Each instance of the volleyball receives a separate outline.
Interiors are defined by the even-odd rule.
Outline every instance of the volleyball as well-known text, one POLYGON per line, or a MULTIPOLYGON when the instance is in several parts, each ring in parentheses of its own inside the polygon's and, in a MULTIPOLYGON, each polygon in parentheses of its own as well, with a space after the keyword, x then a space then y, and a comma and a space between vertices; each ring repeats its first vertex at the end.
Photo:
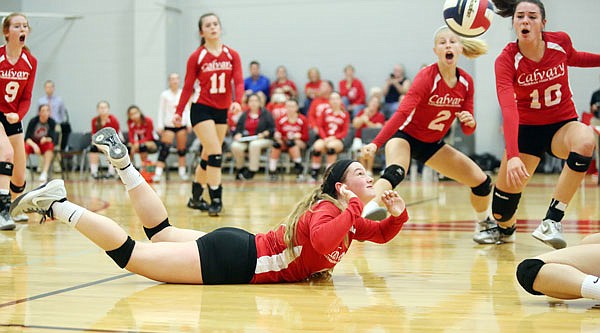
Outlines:
POLYGON ((490 0, 446 0, 444 4, 443 16, 448 27, 457 34, 464 37, 476 37, 487 31, 491 24, 494 14, 494 7, 490 0))

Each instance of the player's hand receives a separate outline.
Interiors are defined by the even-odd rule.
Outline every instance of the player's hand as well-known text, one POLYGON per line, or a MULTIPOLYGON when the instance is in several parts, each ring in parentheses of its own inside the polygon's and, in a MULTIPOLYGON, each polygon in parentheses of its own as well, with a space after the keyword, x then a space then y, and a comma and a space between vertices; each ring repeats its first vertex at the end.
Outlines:
POLYGON ((474 127, 476 123, 474 118, 472 114, 470 112, 466 111, 459 111, 461 112, 456 112, 455 114, 458 120, 463 124, 469 127, 474 127))
POLYGON ((231 113, 236 114, 242 111, 241 105, 237 102, 233 102, 230 106, 230 112, 233 112, 231 113))
POLYGON ((181 115, 177 114, 176 113, 173 117, 173 123, 175 127, 181 127, 182 125, 182 119, 181 115))
POLYGON ((41 154, 41 150, 39 146, 38 145, 34 143, 33 145, 30 145, 32 148, 35 154, 39 155, 41 154))
POLYGON ((352 198, 358 197, 357 196, 353 191, 349 190, 346 184, 342 184, 339 190, 339 193, 340 199, 347 201, 350 201, 351 197, 352 198))
POLYGON ((377 147, 373 142, 362 147, 361 152, 362 155, 366 157, 374 157, 375 154, 377 150, 377 147))
POLYGON ((386 190, 381 196, 381 200, 385 206, 387 210, 391 215, 396 217, 403 213, 405 209, 405 203, 401 196, 395 191, 391 190, 386 190))
POLYGON ((19 115, 16 113, 12 112, 10 113, 6 113, 5 116, 6 119, 9 124, 14 124, 18 122, 19 120, 19 115))
POLYGON ((507 162, 507 180, 508 184, 512 187, 518 187, 518 188, 522 187, 527 180, 530 176, 525 166, 525 165, 519 157, 511 157, 507 162))

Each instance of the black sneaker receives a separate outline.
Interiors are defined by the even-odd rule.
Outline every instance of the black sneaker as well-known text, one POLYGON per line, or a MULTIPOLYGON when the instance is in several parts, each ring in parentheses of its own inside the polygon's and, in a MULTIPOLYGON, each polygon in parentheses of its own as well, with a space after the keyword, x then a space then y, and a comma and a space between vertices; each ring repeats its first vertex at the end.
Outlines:
POLYGON ((187 206, 188 208, 195 209, 202 211, 208 211, 209 209, 209 204, 202 198, 201 198, 198 200, 193 200, 193 198, 190 198, 188 201, 187 206))
POLYGON ((209 216, 217 217, 219 214, 222 210, 222 204, 221 199, 216 199, 212 200, 208 208, 208 212, 209 216))

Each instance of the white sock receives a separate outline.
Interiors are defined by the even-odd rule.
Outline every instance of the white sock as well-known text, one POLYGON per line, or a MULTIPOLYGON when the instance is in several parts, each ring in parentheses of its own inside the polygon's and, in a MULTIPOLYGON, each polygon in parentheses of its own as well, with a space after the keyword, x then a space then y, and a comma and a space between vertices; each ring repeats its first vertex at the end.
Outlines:
POLYGON ((163 172, 163 168, 159 167, 156 167, 155 171, 155 175, 159 177, 161 176, 163 172))
POLYGON ((0 189, 0 195, 6 195, 10 194, 10 193, 9 189, 0 189))
POLYGON ((117 172, 122 181, 125 186, 127 191, 129 191, 135 188, 145 182, 144 178, 141 175, 138 170, 135 169, 131 163, 130 165, 123 170, 118 170, 117 172))
POLYGON ((296 163, 301 163, 302 162, 302 158, 300 157, 295 159, 292 161, 296 163))
POLYGON ((269 170, 271 171, 275 171, 277 168, 277 164, 278 160, 274 159, 269 159, 269 170))
POLYGON ((378 208, 379 208, 379 206, 376 201, 373 200, 369 202, 363 207, 363 211, 362 215, 363 217, 367 215, 370 212, 378 208))
POLYGON ((186 167, 184 166, 179 166, 178 171, 179 175, 182 176, 180 175, 185 175, 186 173, 186 167))
POLYGON ((596 276, 587 275, 584 280, 581 286, 581 293, 582 297, 587 298, 593 299, 600 300, 600 278, 596 276))
POLYGON ((476 212, 476 215, 477 221, 483 221, 490 217, 491 216, 489 207, 488 209, 485 210, 481 212, 476 212))
POLYGON ((99 167, 98 164, 91 164, 90 167, 91 174, 96 175, 98 172, 99 167))
POLYGON ((51 206, 53 215, 56 219, 69 225, 74 228, 78 222, 80 218, 86 209, 73 203, 68 201, 62 202, 56 202, 51 206))

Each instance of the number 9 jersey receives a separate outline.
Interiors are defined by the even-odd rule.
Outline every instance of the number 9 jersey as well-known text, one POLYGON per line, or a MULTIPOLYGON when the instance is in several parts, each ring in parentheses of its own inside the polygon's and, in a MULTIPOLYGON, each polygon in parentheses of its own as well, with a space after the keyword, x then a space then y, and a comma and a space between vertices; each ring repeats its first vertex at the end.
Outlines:
POLYGON ((197 79, 200 85, 200 94, 196 103, 202 104, 215 109, 228 109, 232 102, 232 89, 235 89, 235 101, 241 104, 244 92, 243 77, 240 56, 236 51, 222 44, 220 55, 215 56, 203 46, 201 46, 191 54, 188 59, 184 84, 179 103, 178 102, 176 113, 181 115, 186 105, 193 93, 194 84, 197 79))
POLYGON ((37 61, 27 49, 23 48, 18 60, 14 65, 9 62, 6 53, 6 45, 0 47, 0 90, 2 97, 0 100, 0 112, 5 113, 18 113, 20 121, 28 111, 31 103, 31 98, 37 66, 37 61))

